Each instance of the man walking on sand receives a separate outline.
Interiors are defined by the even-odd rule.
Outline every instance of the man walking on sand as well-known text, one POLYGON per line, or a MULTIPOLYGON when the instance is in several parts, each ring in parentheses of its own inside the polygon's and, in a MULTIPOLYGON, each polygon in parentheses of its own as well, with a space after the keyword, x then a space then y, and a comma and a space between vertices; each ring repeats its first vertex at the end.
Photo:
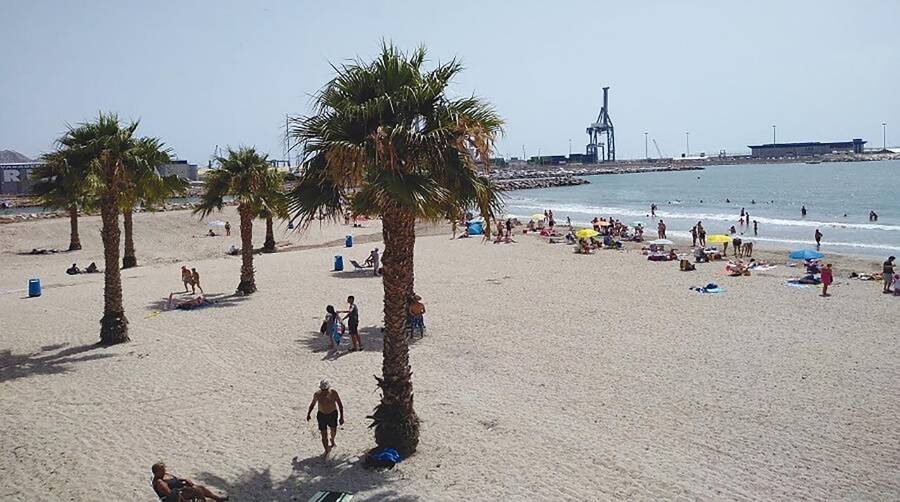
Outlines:
POLYGON ((336 446, 335 441, 335 437, 338 424, 344 425, 344 412, 342 403, 336 390, 330 388, 330 383, 326 380, 321 380, 319 385, 320 390, 314 393, 313 397, 308 410, 306 420, 310 421, 312 411, 316 405, 318 405, 317 418, 318 426, 321 436, 325 457, 329 454, 332 448, 336 446), (329 443, 328 430, 330 428, 330 441, 329 443))
POLYGON ((197 268, 192 268, 191 271, 192 283, 192 293, 196 293, 196 289, 193 288, 199 288, 202 294, 204 293, 203 289, 200 284, 200 276, 196 269, 197 268))

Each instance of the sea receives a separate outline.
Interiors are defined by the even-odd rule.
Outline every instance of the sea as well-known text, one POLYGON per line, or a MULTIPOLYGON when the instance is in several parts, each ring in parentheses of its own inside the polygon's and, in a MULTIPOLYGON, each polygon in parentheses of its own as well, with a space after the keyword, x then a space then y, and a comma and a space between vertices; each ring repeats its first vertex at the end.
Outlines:
POLYGON ((703 170, 588 176, 589 184, 576 186, 514 191, 506 193, 506 212, 524 218, 551 209, 558 223, 565 223, 568 216, 574 225, 588 226, 594 217, 613 217, 631 226, 641 221, 654 239, 659 218, 665 221, 668 237, 690 238, 690 228, 701 220, 708 234, 728 233, 732 224, 745 241, 749 238, 758 247, 788 250, 815 248, 814 234, 817 228, 823 233, 821 252, 883 257, 900 254, 900 160, 845 163, 833 162, 814 164, 797 163, 766 165, 761 164, 710 166, 703 170), (758 232, 755 236, 752 225, 741 227, 738 220, 742 208, 758 223, 758 232), (650 216, 650 204, 657 204, 656 219, 650 216), (870 210, 878 214, 878 221, 869 221, 870 210), (808 210, 805 217, 800 214, 803 206, 808 210))

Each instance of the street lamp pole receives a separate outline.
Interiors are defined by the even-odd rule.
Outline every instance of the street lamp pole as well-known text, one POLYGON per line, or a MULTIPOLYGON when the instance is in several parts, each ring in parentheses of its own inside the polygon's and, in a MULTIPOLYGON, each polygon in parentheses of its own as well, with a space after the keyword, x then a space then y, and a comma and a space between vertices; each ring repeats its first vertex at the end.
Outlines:
POLYGON ((686 155, 689 156, 690 156, 689 140, 689 132, 685 132, 686 138, 686 155))
POLYGON ((649 159, 648 150, 648 132, 644 132, 645 138, 645 159, 649 159))
POLYGON ((886 122, 884 122, 882 123, 883 133, 883 150, 886 150, 886 122))
POLYGON ((571 157, 572 153, 572 141, 570 137, 568 141, 569 143, 569 157, 571 157))
POLYGON ((773 145, 777 144, 776 143, 776 125, 773 124, 772 126, 773 132, 773 145))

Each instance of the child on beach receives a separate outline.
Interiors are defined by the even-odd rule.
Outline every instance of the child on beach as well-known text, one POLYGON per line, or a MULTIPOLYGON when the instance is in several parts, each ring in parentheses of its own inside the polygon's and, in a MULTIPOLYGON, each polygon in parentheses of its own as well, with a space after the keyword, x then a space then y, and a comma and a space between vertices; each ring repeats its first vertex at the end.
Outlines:
POLYGON ((833 281, 832 266, 829 262, 821 271, 822 296, 825 297, 830 296, 827 292, 829 286, 833 281))

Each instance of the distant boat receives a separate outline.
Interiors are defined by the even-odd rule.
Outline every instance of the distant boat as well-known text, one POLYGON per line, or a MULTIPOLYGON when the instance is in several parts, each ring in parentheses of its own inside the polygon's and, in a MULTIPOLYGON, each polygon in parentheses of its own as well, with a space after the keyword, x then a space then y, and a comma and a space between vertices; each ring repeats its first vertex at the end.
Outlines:
POLYGON ((804 163, 813 165, 815 164, 819 164, 822 162, 819 160, 809 160, 811 161, 807 161, 804 163))

